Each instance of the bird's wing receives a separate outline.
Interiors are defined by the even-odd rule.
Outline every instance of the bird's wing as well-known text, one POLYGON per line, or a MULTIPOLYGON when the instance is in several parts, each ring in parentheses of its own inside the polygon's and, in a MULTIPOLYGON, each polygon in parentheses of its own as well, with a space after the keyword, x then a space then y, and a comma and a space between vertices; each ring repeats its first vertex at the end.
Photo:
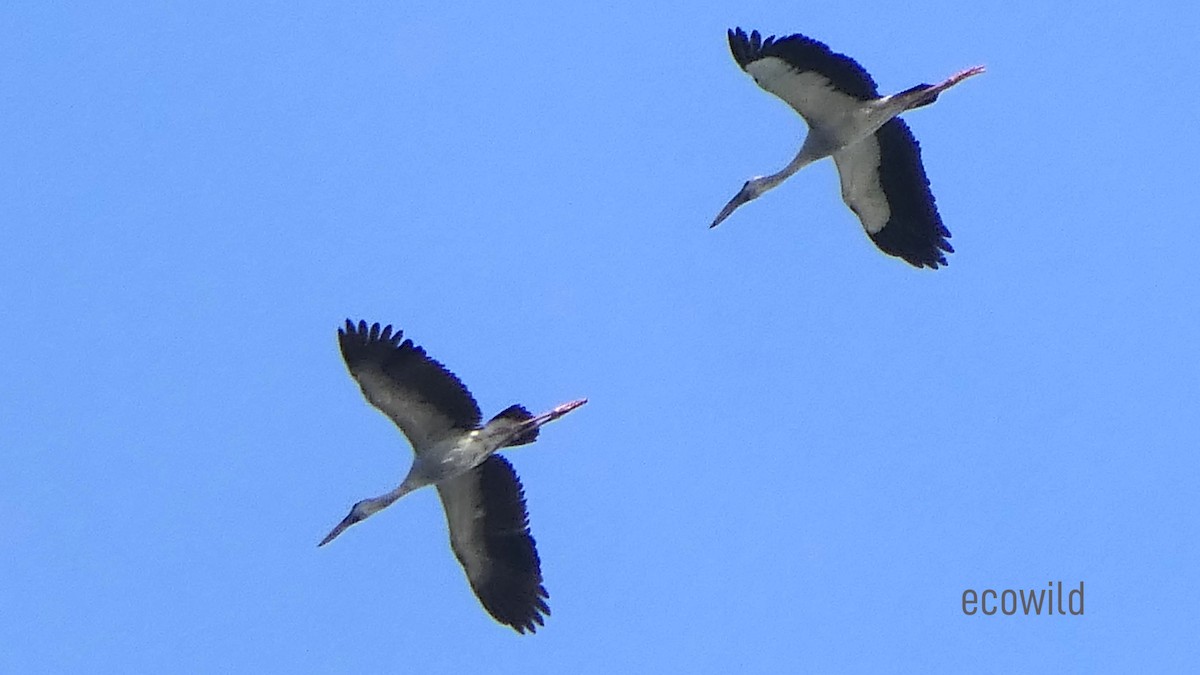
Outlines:
POLYGON ((356 325, 347 319, 346 326, 338 331, 340 349, 351 375, 355 378, 367 400, 397 424, 418 452, 457 430, 469 430, 477 428, 482 416, 477 403, 459 379, 410 340, 401 341, 402 331, 393 332, 390 325, 381 330, 378 322, 369 327, 363 320, 356 325))
POLYGON ((446 514, 452 549, 463 567, 473 590, 487 612, 500 622, 520 632, 535 632, 550 612, 546 600, 549 596, 542 584, 539 558, 534 540, 529 531, 527 513, 522 486, 511 465, 502 456, 492 455, 480 465, 465 474, 438 483, 437 488, 446 514))
POLYGON ((843 120, 846 113, 857 108, 860 102, 878 98, 877 86, 871 77, 856 61, 844 55, 833 52, 823 43, 798 34, 781 38, 769 37, 763 40, 757 30, 748 35, 740 28, 727 31, 732 55, 741 68, 753 77, 760 87, 782 99, 800 114, 814 128, 836 128, 843 120))
POLYGON ((844 148, 833 155, 839 174, 843 199, 859 218, 865 230, 879 248, 886 253, 903 259, 914 266, 935 268, 946 263, 945 253, 954 251, 947 239, 950 235, 939 215, 921 159, 919 145, 904 122, 899 119, 891 119, 874 134, 851 146, 844 148))

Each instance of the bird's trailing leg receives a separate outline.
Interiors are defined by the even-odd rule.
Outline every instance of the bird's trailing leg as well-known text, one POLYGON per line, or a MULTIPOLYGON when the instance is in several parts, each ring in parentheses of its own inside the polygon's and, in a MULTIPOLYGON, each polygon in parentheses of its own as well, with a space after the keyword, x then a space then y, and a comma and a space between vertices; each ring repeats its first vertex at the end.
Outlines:
POLYGON ((532 418, 526 422, 523 426, 526 430, 530 427, 538 427, 555 420, 580 407, 589 401, 585 398, 571 401, 560 405, 547 412, 532 418))
POLYGON ((900 112, 927 105, 936 101, 940 93, 970 77, 985 72, 985 67, 981 65, 958 72, 937 85, 919 85, 887 98, 900 112))
POLYGON ((935 85, 943 90, 960 82, 970 77, 983 73, 987 69, 982 64, 959 72, 953 75, 940 85, 935 85))
POLYGON ((979 65, 959 72, 953 75, 942 82, 926 90, 926 94, 931 95, 936 98, 939 93, 971 77, 985 72, 985 66, 979 65))

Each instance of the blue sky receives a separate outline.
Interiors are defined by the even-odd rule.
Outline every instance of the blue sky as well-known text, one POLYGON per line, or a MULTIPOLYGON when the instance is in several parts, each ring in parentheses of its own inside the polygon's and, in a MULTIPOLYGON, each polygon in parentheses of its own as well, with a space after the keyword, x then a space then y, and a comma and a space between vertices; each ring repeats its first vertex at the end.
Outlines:
POLYGON ((0 671, 375 672, 650 672, 1186 670, 1197 661, 1200 311, 1195 212, 1200 11, 1181 2, 1097 9, 1022 0, 1000 3, 691 3, 681 6, 411 3, 10 3, 0 10, 0 490, 6 542, 0 568, 0 671), (336 352, 335 331, 345 317, 396 324, 466 381, 488 416, 517 401, 539 411, 581 395, 592 402, 509 456, 524 481, 553 613, 537 636, 518 636, 483 613, 452 556, 435 491, 420 490, 321 550, 315 545, 355 501, 393 488, 411 461, 405 439, 363 400, 336 352), (840 198, 832 162, 814 165, 710 231, 706 225, 746 178, 782 168, 803 139, 802 120, 744 76, 726 51, 725 29, 808 34, 858 59, 889 92, 983 63, 989 70, 909 116, 956 252, 941 271, 917 270, 876 251, 840 198), (1085 616, 963 616, 963 590, 1039 588, 1085 582, 1085 616))

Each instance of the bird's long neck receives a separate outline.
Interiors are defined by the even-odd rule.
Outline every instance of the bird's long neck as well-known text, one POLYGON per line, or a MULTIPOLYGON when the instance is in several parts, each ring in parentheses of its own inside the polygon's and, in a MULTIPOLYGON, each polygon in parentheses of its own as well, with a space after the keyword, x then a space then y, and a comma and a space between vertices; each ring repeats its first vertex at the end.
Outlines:
POLYGON ((813 140, 813 135, 810 133, 796 156, 784 167, 776 173, 758 179, 760 188, 760 194, 777 186, 806 166, 830 154, 818 148, 818 143, 813 140))
POLYGON ((413 470, 409 475, 396 489, 377 497, 365 499, 354 505, 349 513, 317 546, 324 546, 336 538, 349 527, 371 516, 389 506, 400 498, 423 484, 413 479, 413 470))
POLYGON ((364 518, 386 508, 405 495, 426 484, 414 476, 414 471, 410 470, 409 474, 401 484, 394 489, 380 496, 363 500, 364 518))

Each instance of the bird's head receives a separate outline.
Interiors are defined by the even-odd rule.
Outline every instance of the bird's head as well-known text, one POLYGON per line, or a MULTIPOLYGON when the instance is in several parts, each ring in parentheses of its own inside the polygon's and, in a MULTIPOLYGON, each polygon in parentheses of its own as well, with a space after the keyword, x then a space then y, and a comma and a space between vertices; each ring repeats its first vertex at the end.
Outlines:
POLYGON ((365 519, 382 508, 377 501, 371 500, 364 500, 357 503, 351 508, 350 512, 318 545, 319 547, 326 545, 351 526, 365 519))
POLYGON ((766 191, 765 185, 766 181, 766 177, 762 176, 755 176, 745 182, 739 193, 748 201, 756 198, 766 191))
POLYGON ((766 191, 765 183, 763 177, 755 177, 747 180, 739 192, 731 199, 721 211, 710 226, 710 228, 714 228, 733 213, 740 206, 759 197, 762 193, 766 191))

